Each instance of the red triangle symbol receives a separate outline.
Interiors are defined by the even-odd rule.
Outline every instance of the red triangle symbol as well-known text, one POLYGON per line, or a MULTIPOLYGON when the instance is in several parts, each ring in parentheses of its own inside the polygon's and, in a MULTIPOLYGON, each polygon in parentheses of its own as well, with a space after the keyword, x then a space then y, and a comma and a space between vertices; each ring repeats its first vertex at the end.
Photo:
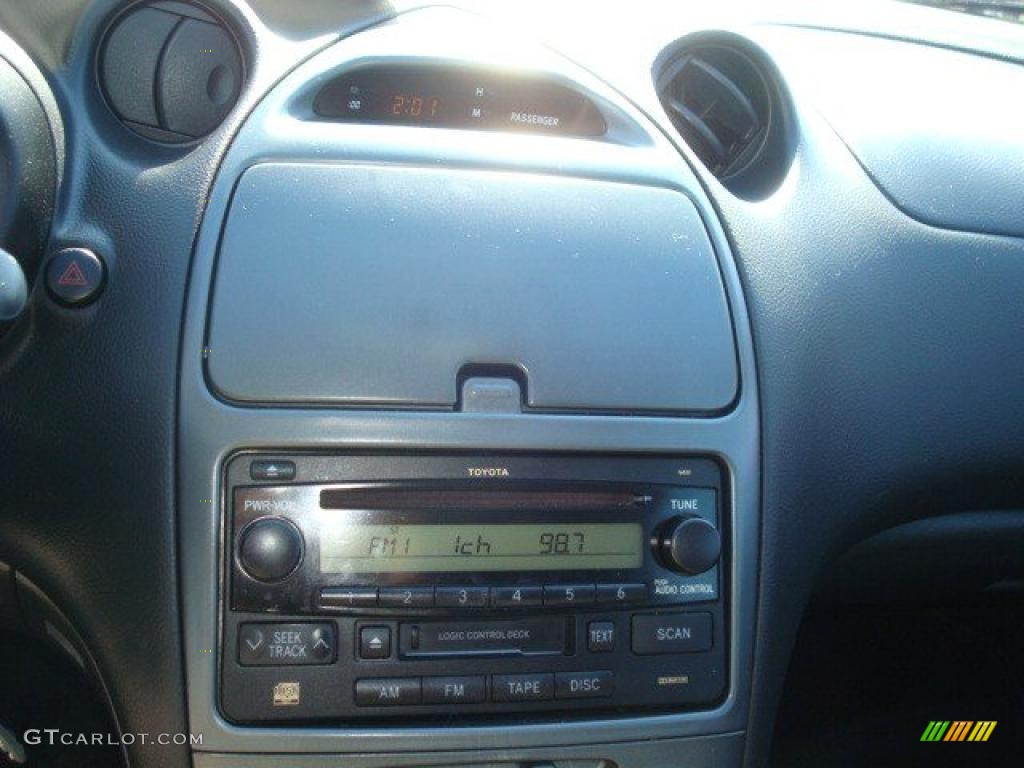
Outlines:
POLYGON ((88 282, 82 270, 79 266, 77 261, 72 260, 56 283, 61 286, 87 286, 88 282))

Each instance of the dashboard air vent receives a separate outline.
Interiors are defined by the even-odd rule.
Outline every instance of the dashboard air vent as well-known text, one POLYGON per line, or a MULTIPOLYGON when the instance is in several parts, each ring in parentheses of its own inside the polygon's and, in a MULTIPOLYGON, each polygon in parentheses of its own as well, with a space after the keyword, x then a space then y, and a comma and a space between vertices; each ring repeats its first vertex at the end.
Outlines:
POLYGON ((108 105, 123 124, 135 133, 164 144, 184 144, 197 141, 218 127, 237 102, 245 79, 245 70, 240 46, 229 28, 210 12, 192 3, 157 0, 130 5, 112 24, 101 46, 97 75, 108 105))
POLYGON ((663 70, 657 84, 659 96, 674 125, 686 142, 715 176, 725 179, 740 173, 753 161, 763 144, 771 116, 771 97, 765 77, 750 57, 730 46, 711 44, 686 49, 663 70))

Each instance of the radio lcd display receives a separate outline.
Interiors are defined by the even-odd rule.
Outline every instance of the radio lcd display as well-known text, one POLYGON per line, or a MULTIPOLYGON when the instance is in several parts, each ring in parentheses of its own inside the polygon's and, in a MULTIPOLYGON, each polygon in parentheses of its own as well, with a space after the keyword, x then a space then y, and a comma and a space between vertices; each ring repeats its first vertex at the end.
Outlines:
POLYGON ((642 526, 638 523, 588 523, 554 522, 514 524, 349 524, 339 520, 325 524, 320 537, 320 570, 324 573, 360 573, 497 572, 537 570, 602 570, 635 569, 642 567, 644 547, 642 526))

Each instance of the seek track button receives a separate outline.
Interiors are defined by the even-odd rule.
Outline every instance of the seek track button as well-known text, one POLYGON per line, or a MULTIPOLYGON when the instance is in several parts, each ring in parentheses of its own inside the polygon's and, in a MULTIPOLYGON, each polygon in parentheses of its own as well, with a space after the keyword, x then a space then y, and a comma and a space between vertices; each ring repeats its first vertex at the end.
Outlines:
POLYGON ((239 631, 239 663, 245 666, 291 666, 328 664, 333 662, 336 652, 335 631, 332 623, 283 623, 261 624, 241 624, 239 631))

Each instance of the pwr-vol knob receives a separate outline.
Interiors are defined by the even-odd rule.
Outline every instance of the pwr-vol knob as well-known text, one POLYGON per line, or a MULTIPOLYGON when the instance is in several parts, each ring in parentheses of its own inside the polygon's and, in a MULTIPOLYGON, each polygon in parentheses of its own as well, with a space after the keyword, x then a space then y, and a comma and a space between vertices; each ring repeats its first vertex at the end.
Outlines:
POLYGON ((719 532, 711 522, 696 516, 675 518, 663 528, 657 543, 660 559, 670 569, 690 574, 704 573, 718 562, 721 552, 721 537, 719 532))
POLYGON ((266 582, 273 582, 282 580, 292 573, 301 562, 303 551, 303 540, 301 534, 293 524, 282 518, 270 517, 255 521, 243 530, 239 551, 239 559, 242 567, 252 578, 266 582))

